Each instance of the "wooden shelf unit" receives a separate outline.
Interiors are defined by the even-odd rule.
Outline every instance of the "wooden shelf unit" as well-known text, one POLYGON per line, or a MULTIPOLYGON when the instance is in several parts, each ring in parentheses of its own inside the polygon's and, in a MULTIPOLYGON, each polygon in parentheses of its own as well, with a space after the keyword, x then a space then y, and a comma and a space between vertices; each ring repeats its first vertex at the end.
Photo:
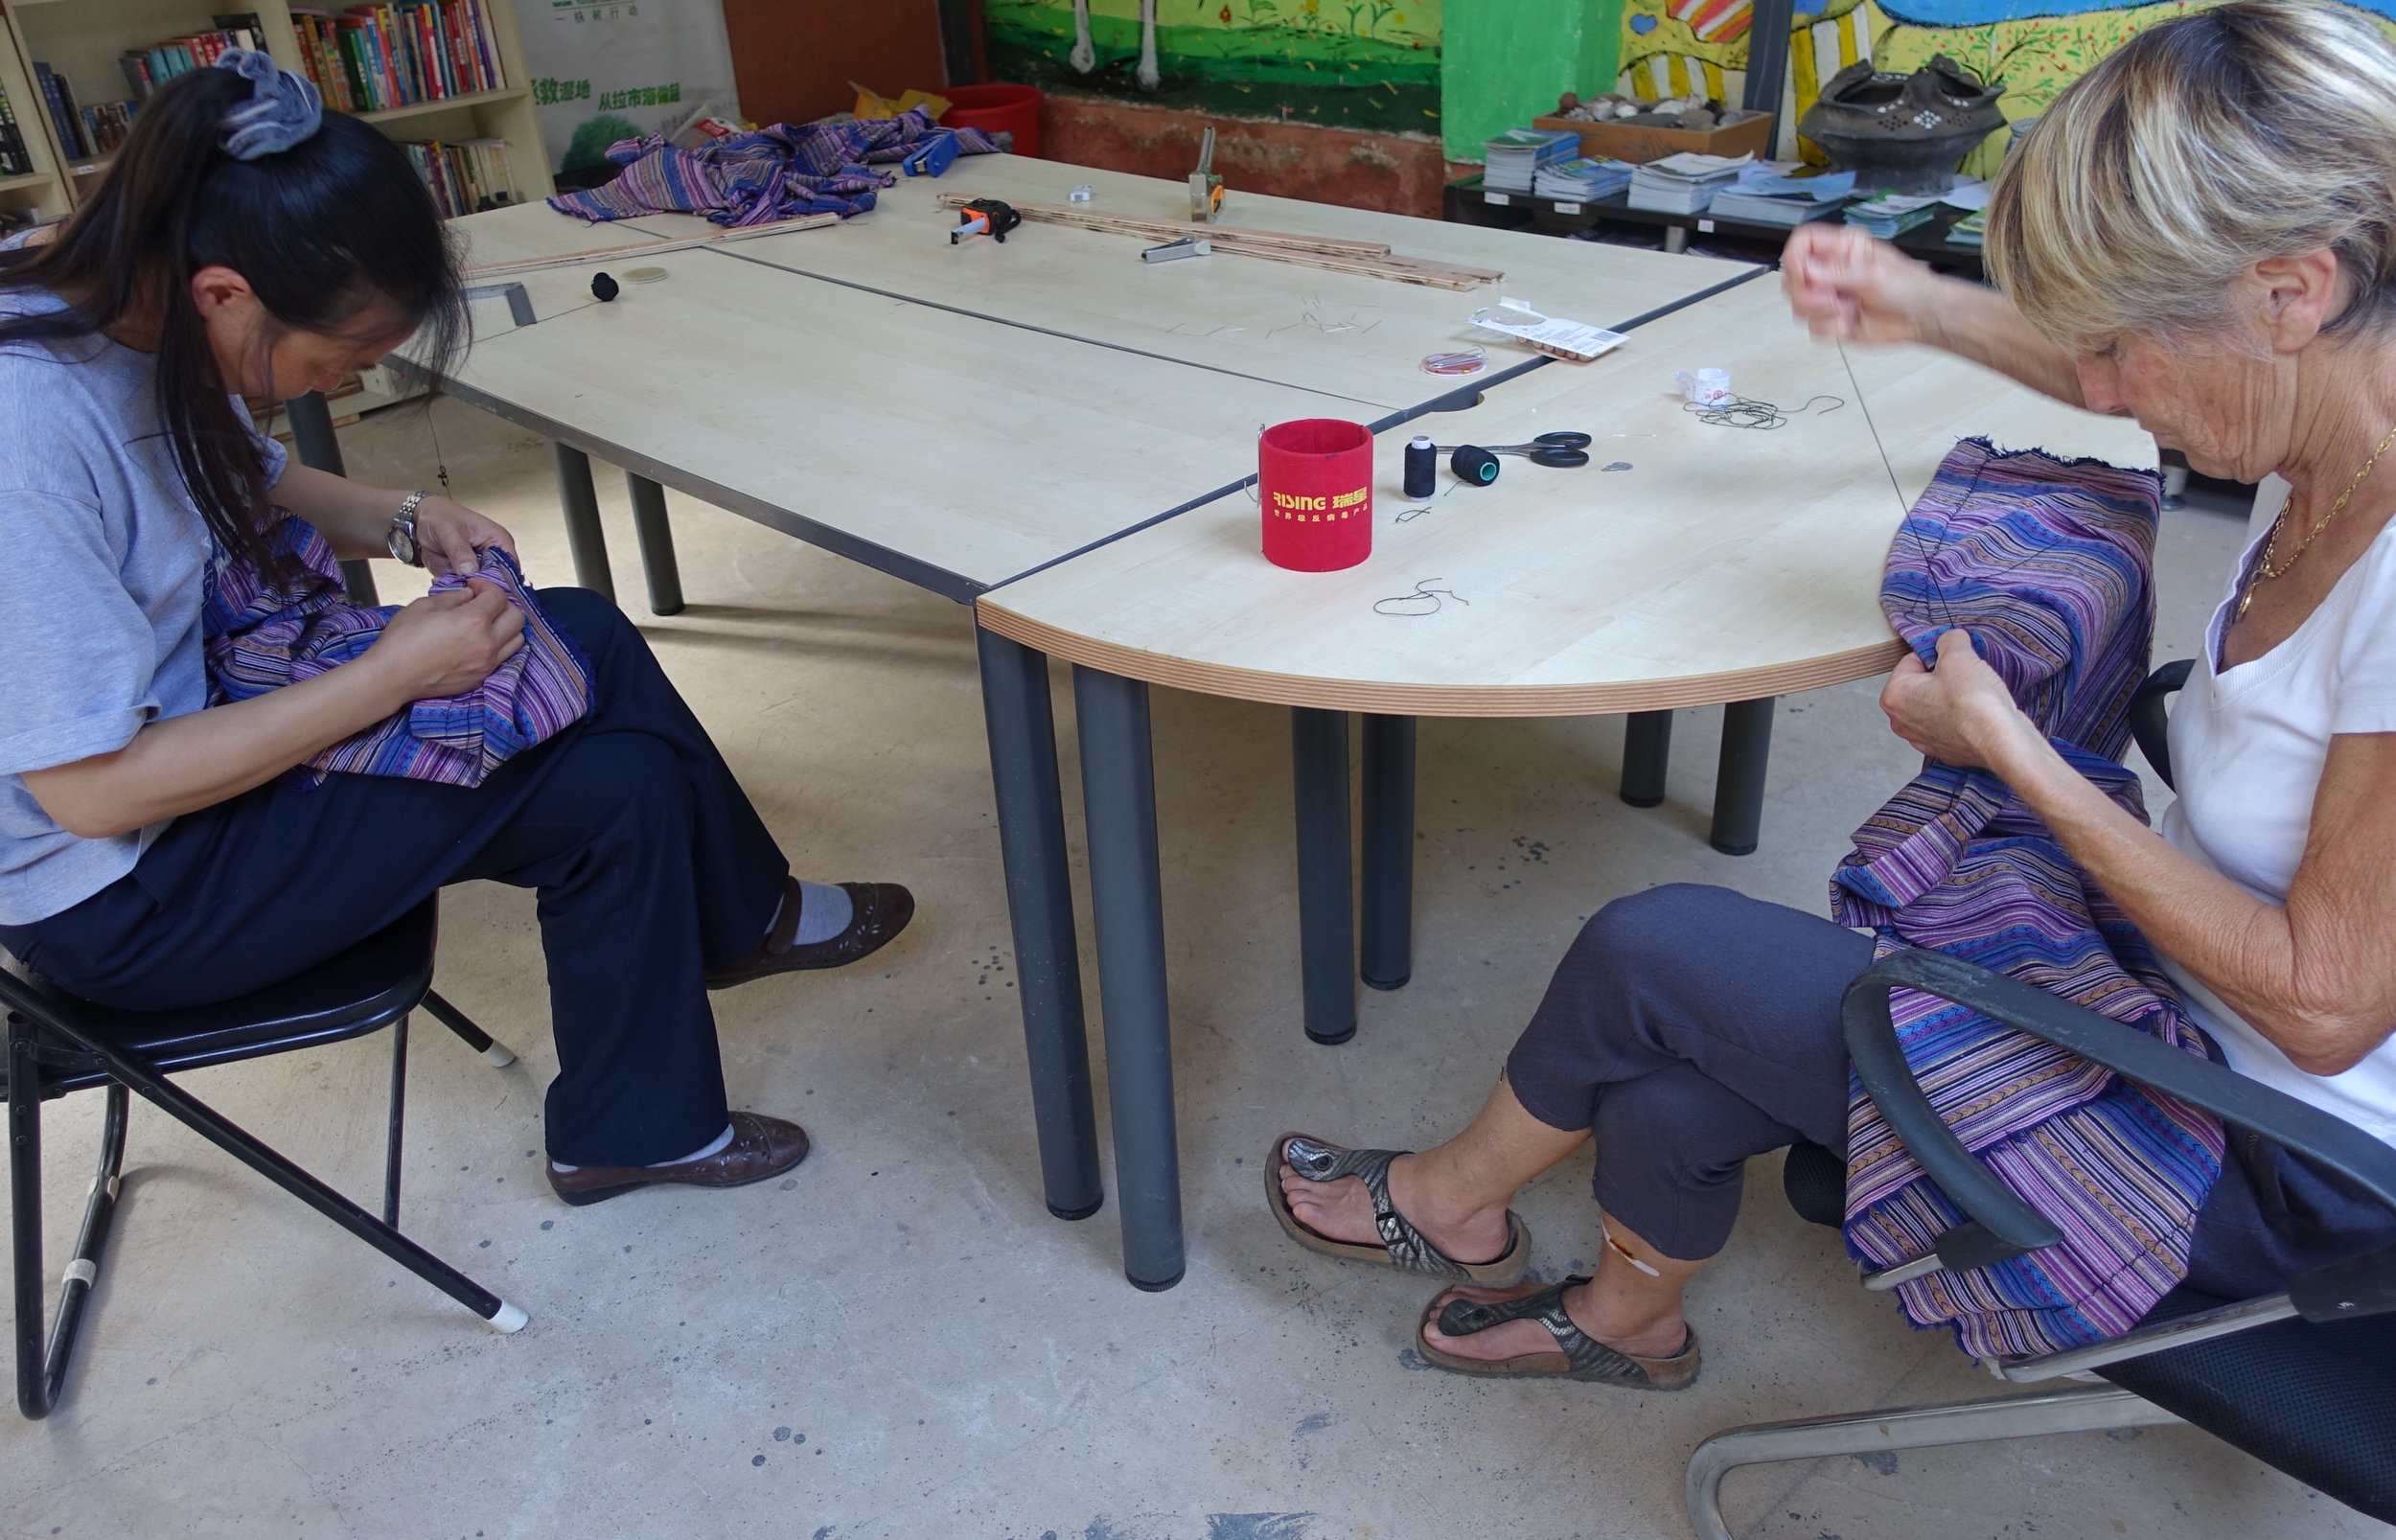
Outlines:
MULTIPOLYGON (((46 217, 62 217, 90 187, 106 157, 70 163, 33 78, 32 63, 37 58, 66 76, 80 105, 125 99, 130 92, 117 60, 125 49, 149 47, 170 37, 213 30, 213 15, 254 11, 267 49, 284 67, 307 74, 287 0, 2 0, 11 47, 0 50, 0 85, 6 86, 41 174, 36 178, 0 180, 0 209, 38 206, 46 217)), ((555 191, 512 0, 484 0, 507 86, 357 115, 398 141, 495 139, 506 141, 510 167, 520 200, 533 201, 555 191)), ((329 0, 321 9, 345 10, 336 0, 329 0)))
POLYGON ((0 35, 0 90, 5 92, 34 165, 32 173, 0 177, 0 212, 13 217, 30 213, 38 218, 54 218, 66 213, 72 201, 59 177, 59 164, 48 127, 46 108, 34 82, 30 66, 11 35, 0 35))

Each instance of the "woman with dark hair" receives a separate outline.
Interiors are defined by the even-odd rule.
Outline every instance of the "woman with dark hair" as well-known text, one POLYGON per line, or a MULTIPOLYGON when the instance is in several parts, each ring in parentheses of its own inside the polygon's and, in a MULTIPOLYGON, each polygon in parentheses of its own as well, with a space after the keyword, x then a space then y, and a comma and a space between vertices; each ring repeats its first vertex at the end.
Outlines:
POLYGON ((583 589, 544 589, 530 601, 589 668, 587 711, 470 785, 380 773, 286 774, 416 704, 472 692, 526 643, 527 616, 501 584, 470 576, 514 548, 505 529, 446 496, 372 488, 295 464, 249 426, 237 396, 282 400, 333 383, 407 341, 437 371, 465 333, 460 282, 431 198, 398 148, 362 122, 323 112, 312 86, 256 53, 175 79, 149 101, 105 177, 52 242, 0 274, 0 947, 64 987, 121 1009, 172 1010, 254 991, 338 953, 454 883, 482 877, 538 889, 560 1071, 546 1097, 551 1184, 568 1203, 591 1203, 656 1182, 731 1186, 788 1170, 809 1148, 796 1124, 727 1108, 705 990, 864 957, 908 923, 912 899, 893 884, 801 884, 636 632, 611 604, 583 589), (290 574, 286 511, 346 559, 388 555, 468 580, 400 609, 353 660, 287 685, 211 706, 202 613, 228 570, 290 574))

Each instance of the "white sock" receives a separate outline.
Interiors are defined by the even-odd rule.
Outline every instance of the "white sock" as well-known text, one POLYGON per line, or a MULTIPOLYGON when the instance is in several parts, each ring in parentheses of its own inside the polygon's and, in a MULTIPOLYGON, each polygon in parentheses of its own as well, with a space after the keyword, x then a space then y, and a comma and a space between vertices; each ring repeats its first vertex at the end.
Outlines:
POLYGON ((854 919, 854 903, 847 891, 837 886, 817 884, 801 880, 802 909, 794 944, 810 945, 831 939, 846 930, 854 919))
MULTIPOLYGON (((651 1163, 647 1168, 657 1168, 683 1163, 706 1158, 721 1152, 734 1139, 734 1130, 728 1122, 721 1134, 703 1147, 685 1156, 670 1161, 651 1163)), ((578 1170, 579 1166, 552 1160, 550 1163, 552 1169, 562 1174, 569 1174, 578 1170)))

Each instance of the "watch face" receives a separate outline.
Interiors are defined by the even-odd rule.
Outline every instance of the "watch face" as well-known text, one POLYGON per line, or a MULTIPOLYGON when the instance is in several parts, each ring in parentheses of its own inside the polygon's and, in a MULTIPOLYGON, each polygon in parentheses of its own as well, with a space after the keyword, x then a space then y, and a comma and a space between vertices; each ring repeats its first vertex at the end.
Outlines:
POLYGON ((395 524, 389 532, 386 543, 392 557, 403 563, 412 565, 416 563, 418 556, 418 547, 412 529, 404 525, 395 524))

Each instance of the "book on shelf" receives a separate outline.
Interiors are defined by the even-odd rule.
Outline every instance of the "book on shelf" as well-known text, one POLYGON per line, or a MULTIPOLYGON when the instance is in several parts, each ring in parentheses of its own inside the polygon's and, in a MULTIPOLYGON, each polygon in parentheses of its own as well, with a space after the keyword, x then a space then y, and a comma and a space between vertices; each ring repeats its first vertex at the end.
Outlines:
POLYGON ((118 62, 136 102, 144 100, 170 80, 196 69, 213 66, 224 54, 237 48, 262 52, 265 47, 255 14, 215 16, 216 30, 172 37, 147 47, 125 50, 118 62))
POLYGON ((5 89, 0 89, 0 175, 24 175, 33 173, 35 167, 12 103, 5 89))
POLYGON ((492 0, 391 0, 339 11, 294 7, 291 13, 304 68, 330 104, 343 111, 369 112, 500 89, 508 85, 488 11, 492 0))
POLYGON ((47 62, 35 61, 33 66, 36 83, 62 150, 69 159, 87 158, 96 153, 82 139, 80 115, 76 109, 70 86, 66 77, 53 70, 47 62))
POLYGON ((429 190, 443 218, 454 218, 512 203, 519 199, 504 141, 496 137, 456 142, 400 142, 400 148, 406 153, 429 190))
POLYGON ((139 101, 125 101, 85 105, 79 109, 85 134, 95 155, 110 155, 121 147, 130 130, 132 120, 139 108, 139 101))

